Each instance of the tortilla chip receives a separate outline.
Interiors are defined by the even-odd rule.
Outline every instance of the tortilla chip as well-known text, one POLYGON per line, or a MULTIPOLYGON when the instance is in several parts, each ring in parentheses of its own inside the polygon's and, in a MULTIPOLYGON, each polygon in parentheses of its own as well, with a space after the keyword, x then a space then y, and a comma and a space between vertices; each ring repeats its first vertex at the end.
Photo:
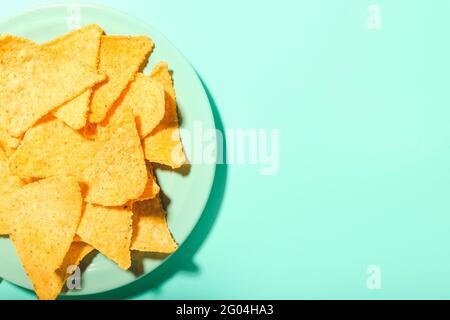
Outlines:
POLYGON ((14 193, 1 197, 0 202, 0 215, 6 216, 12 241, 16 247, 16 251, 26 271, 32 282, 39 299, 55 299, 54 291, 50 288, 53 274, 62 264, 71 244, 81 217, 82 201, 79 185, 72 177, 53 177, 24 186, 14 193))
POLYGON ((100 40, 104 32, 101 27, 95 24, 91 24, 47 42, 43 44, 43 46, 54 51, 56 53, 66 55, 72 55, 73 59, 80 61, 93 68, 97 68, 99 57, 100 40))
MULTIPOLYGON (((76 59, 83 62, 97 71, 100 42, 103 31, 98 25, 89 25, 85 27, 67 34, 44 44, 43 46, 58 54, 69 55, 74 53, 76 59)), ((78 97, 68 102, 51 113, 71 127, 76 130, 83 128, 86 124, 87 116, 92 90, 89 89, 78 97)))
POLYGON ((83 213, 82 218, 77 230, 77 234, 83 242, 88 243, 104 255, 118 264, 121 268, 126 270, 131 266, 130 247, 132 228, 132 211, 128 206, 122 207, 107 207, 87 204, 83 213))
POLYGON ((68 56, 56 54, 28 40, 7 35, 0 37, 0 88, 0 127, 5 128, 8 134, 13 137, 19 137, 36 122, 52 110, 76 97, 91 87, 105 79, 104 75, 97 74, 96 71, 68 56), (48 90, 53 88, 58 90, 48 90))
POLYGON ((134 117, 130 108, 120 105, 115 111, 108 124, 98 125, 98 130, 96 143, 98 150, 90 165, 85 170, 83 174, 83 180, 88 184, 88 190, 86 196, 85 201, 89 203, 98 204, 106 206, 118 206, 123 205, 130 200, 139 198, 143 193, 148 180, 146 165, 142 148, 136 127, 134 117))
POLYGON ((91 101, 89 121, 93 123, 98 123, 105 119, 106 115, 113 105, 119 98, 128 85, 134 78, 136 74, 153 49, 154 45, 150 39, 146 37, 116 36, 103 36, 101 40, 100 52, 99 71, 108 75, 108 81, 96 87, 91 101))
MULTIPOLYGON (((6 156, 3 151, 0 150, 0 196, 13 192, 21 188, 25 183, 19 178, 11 174, 10 170, 8 165, 6 156)), ((7 223, 4 219, 3 215, 0 215, 0 235, 5 235, 9 234, 9 229, 7 223)))
POLYGON ((73 100, 68 102, 61 107, 52 112, 53 115, 64 122, 71 127, 76 130, 83 128, 86 124, 88 111, 92 93, 92 89, 89 89, 73 100))
POLYGON ((153 169, 151 164, 147 163, 148 180, 143 193, 136 201, 142 201, 152 199, 156 197, 159 193, 160 192, 160 188, 158 184, 157 183, 156 178, 154 175, 153 169))
POLYGON ((143 140, 145 158, 151 162, 162 164, 175 169, 180 167, 188 161, 184 153, 179 130, 176 102, 176 97, 171 74, 166 63, 159 63, 154 69, 151 74, 152 79, 158 81, 164 86, 165 92, 165 112, 164 117, 157 127, 153 131, 152 133, 143 140))
POLYGON ((62 122, 54 118, 49 118, 26 132, 22 143, 14 154, 10 157, 10 168, 12 173, 23 178, 44 178, 59 175, 71 175, 76 177, 80 180, 83 170, 89 165, 91 160, 94 156, 96 150, 94 142, 87 139, 77 132, 73 130, 62 122))
POLYGON ((136 118, 136 125, 141 139, 147 136, 160 123, 164 116, 165 110, 165 97, 164 88, 160 83, 141 73, 138 73, 135 80, 130 85, 123 99, 120 103, 131 107, 136 118))
POLYGON ((58 120, 53 118, 41 123, 27 132, 20 147, 10 158, 10 168, 12 173, 22 178, 43 178, 58 175, 70 175, 76 177, 82 184, 83 189, 86 193, 86 202, 108 206, 121 206, 130 200, 139 198, 143 193, 148 180, 146 166, 142 149, 131 109, 118 108, 108 124, 101 128, 102 133, 96 141, 91 141, 58 120))
POLYGON ((166 213, 163 208, 159 197, 155 197, 154 199, 141 202, 135 202, 133 205, 133 234, 131 244, 131 249, 138 251, 159 253, 168 254, 172 253, 176 250, 178 246, 173 237, 168 227, 166 219, 166 213))
POLYGON ((63 288, 66 280, 72 275, 68 272, 68 268, 72 266, 78 266, 85 257, 95 249, 89 245, 82 242, 72 242, 72 243, 68 251, 60 268, 54 272, 48 275, 48 287, 47 285, 45 300, 55 300, 63 288))

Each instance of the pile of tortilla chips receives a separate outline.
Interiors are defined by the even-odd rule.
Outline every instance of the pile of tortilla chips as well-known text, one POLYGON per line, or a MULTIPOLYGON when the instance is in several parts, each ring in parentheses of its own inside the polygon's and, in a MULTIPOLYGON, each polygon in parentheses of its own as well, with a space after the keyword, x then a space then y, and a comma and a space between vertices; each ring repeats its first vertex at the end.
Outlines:
POLYGON ((167 225, 166 214, 160 201, 160 190, 151 165, 156 163, 168 168, 176 169, 187 163, 180 138, 175 93, 171 74, 166 63, 160 62, 149 75, 141 73, 155 45, 147 36, 107 36, 98 25, 90 25, 43 44, 37 44, 29 40, 10 35, 0 35, 0 235, 9 236, 38 297, 42 299, 55 299, 61 291, 72 270, 92 251, 97 250, 124 270, 131 267, 131 250, 169 254, 176 250, 177 246, 167 225))

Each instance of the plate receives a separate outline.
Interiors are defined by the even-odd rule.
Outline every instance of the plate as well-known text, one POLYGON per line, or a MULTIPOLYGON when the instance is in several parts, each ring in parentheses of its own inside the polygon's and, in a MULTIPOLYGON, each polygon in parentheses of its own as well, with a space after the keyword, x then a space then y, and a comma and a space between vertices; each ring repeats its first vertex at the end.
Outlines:
MULTIPOLYGON (((156 45, 145 72, 149 72, 154 65, 161 60, 166 61, 173 72, 175 89, 177 94, 179 112, 182 116, 182 139, 188 141, 190 133, 194 132, 194 127, 201 125, 204 130, 215 129, 214 120, 209 102, 199 78, 189 63, 182 55, 164 36, 151 26, 124 13, 108 8, 98 6, 81 4, 60 4, 36 8, 22 13, 0 23, 0 33, 7 33, 28 38, 41 43, 66 33, 78 27, 93 23, 100 25, 107 34, 140 35, 149 36, 156 45)), ((189 174, 184 176, 177 173, 158 170, 157 174, 162 189, 171 201, 168 207, 168 222, 174 237, 180 245, 186 240, 202 214, 210 193, 215 173, 215 163, 193 163, 189 174)), ((130 283, 138 279, 132 272, 123 270, 99 253, 82 275, 83 283, 81 290, 69 291, 68 295, 94 294, 114 289, 130 283)), ((8 238, 1 238, 0 243, 0 277, 24 288, 32 289, 32 285, 25 272, 16 254, 14 247, 8 238)), ((166 260, 145 259, 142 277, 161 265, 166 260)), ((190 155, 192 151, 189 144, 185 144, 186 154, 190 155)))

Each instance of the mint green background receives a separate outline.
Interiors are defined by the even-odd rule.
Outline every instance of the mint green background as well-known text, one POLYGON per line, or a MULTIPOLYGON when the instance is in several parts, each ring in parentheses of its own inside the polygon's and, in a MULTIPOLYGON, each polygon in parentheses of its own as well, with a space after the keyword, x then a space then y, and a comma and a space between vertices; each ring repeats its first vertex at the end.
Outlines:
MULTIPOLYGON (((260 176, 258 166, 220 166, 208 208, 195 231, 178 253, 153 275, 124 288, 95 297, 147 299, 219 298, 450 298, 450 44, 450 3, 444 0, 350 1, 307 0, 297 1, 166 1, 89 1, 123 10, 151 24, 175 44, 194 66, 209 92, 219 128, 279 128, 281 133, 280 172, 274 176, 260 176), (382 31, 369 31, 366 27, 366 8, 373 3, 380 5, 382 12, 382 31), (380 266, 382 273, 382 290, 372 291, 366 288, 367 267, 373 264, 380 266)), ((24 9, 52 2, 28 0, 0 4, 0 18, 5 18, 24 9)), ((34 298, 34 294, 3 281, 0 285, 0 298, 34 298)))

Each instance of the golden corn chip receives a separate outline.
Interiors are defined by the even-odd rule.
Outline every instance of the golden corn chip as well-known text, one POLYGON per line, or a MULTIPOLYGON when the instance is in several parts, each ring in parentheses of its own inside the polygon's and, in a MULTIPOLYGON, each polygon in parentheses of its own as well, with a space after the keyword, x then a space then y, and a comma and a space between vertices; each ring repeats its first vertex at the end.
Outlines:
POLYGON ((57 270, 48 274, 47 287, 45 293, 41 295, 40 299, 51 300, 55 300, 63 288, 66 280, 70 277, 72 272, 71 268, 80 264, 84 257, 85 257, 95 249, 88 244, 81 242, 72 242, 72 243, 68 251, 60 268, 57 270))
POLYGON ((23 178, 44 178, 59 175, 70 175, 80 178, 84 169, 88 166, 96 151, 95 144, 57 119, 50 119, 44 121, 27 131, 20 146, 17 150, 10 158, 10 168, 12 173, 23 178))
MULTIPOLYGON (((6 156, 3 151, 0 150, 0 196, 6 194, 11 193, 21 188, 25 183, 19 178, 11 174, 10 170, 8 165, 6 156)), ((5 235, 9 234, 9 229, 6 221, 4 216, 0 213, 0 235, 5 235)))
POLYGON ((97 152, 90 165, 83 171, 83 181, 87 182, 88 188, 85 201, 89 203, 98 204, 106 206, 118 206, 123 205, 130 200, 139 198, 143 193, 148 179, 146 165, 142 148, 132 112, 132 110, 125 106, 119 105, 114 111, 113 115, 107 124, 98 126, 98 130, 96 143, 97 147, 97 152))
POLYGON ((49 112, 76 97, 91 87, 105 79, 105 75, 101 75, 84 64, 73 59, 69 56, 59 55, 28 40, 7 35, 0 37, 0 88, 0 127, 5 128, 8 134, 13 137, 19 137, 35 123, 49 112), (49 88, 58 88, 50 91, 49 88))
POLYGON ((173 237, 168 227, 166 219, 166 214, 161 204, 159 196, 153 199, 141 202, 135 202, 133 205, 133 234, 131 244, 131 250, 168 254, 172 253, 176 250, 178 246, 173 237))
POLYGON ((116 109, 114 115, 109 123, 101 127, 101 134, 96 141, 91 141, 58 120, 53 118, 42 122, 28 131, 18 149, 10 158, 10 168, 12 173, 22 178, 43 178, 62 174, 75 176, 81 184, 86 202, 108 206, 121 206, 130 200, 139 198, 143 193, 148 180, 146 166, 143 153, 132 112, 127 108, 120 107, 116 109))
POLYGON ((104 255, 118 264, 121 268, 126 270, 131 266, 130 245, 132 230, 132 212, 130 207, 108 207, 86 204, 80 223, 77 230, 77 234, 83 242, 88 243, 104 255))
POLYGON ((7 222, 10 229, 10 235, 25 270, 32 282, 39 299, 54 299, 54 293, 50 288, 53 273, 61 266, 73 240, 81 216, 82 200, 79 185, 72 177, 53 177, 26 185, 14 193, 4 196, 0 200, 0 214, 7 217, 7 222))
MULTIPOLYGON (((100 41, 103 31, 98 25, 89 25, 85 27, 67 34, 44 44, 43 46, 58 54, 68 55, 73 54, 75 60, 81 61, 96 70, 97 69, 99 52, 100 45, 100 41)), ((68 102, 51 113, 74 129, 77 130, 84 127, 86 123, 92 90, 88 89, 78 97, 68 102)))
POLYGON ((75 59, 82 62, 91 67, 96 69, 98 64, 100 41, 104 31, 97 25, 91 24, 71 32, 43 44, 43 46, 50 49, 59 54, 70 55, 75 59))
POLYGON ((154 45, 150 39, 146 37, 116 36, 102 36, 100 48, 99 72, 107 74, 108 78, 106 82, 96 87, 93 94, 90 109, 89 121, 93 123, 98 123, 105 119, 108 112, 113 105, 119 98, 128 85, 134 78, 141 66, 146 60, 148 56, 153 49, 154 45))
POLYGON ((152 79, 158 81, 164 86, 165 94, 165 113, 163 119, 150 135, 143 140, 145 158, 151 162, 162 164, 175 169, 180 167, 188 161, 184 153, 179 131, 175 91, 173 85, 173 80, 166 63, 159 63, 154 69, 151 74, 152 79))
POLYGON ((156 197, 159 193, 160 192, 160 188, 156 181, 156 177, 154 176, 153 169, 150 163, 147 163, 148 179, 145 188, 144 193, 135 201, 142 201, 152 199, 156 197))
POLYGON ((128 90, 120 103, 131 107, 136 118, 136 125, 141 139, 148 135, 162 120, 165 112, 165 97, 164 88, 160 83, 141 73, 138 73, 135 80, 130 85, 128 90))
POLYGON ((90 101, 92 93, 92 89, 89 89, 76 98, 68 102, 61 107, 52 112, 53 115, 64 122, 71 127, 76 130, 83 128, 86 124, 90 101))

